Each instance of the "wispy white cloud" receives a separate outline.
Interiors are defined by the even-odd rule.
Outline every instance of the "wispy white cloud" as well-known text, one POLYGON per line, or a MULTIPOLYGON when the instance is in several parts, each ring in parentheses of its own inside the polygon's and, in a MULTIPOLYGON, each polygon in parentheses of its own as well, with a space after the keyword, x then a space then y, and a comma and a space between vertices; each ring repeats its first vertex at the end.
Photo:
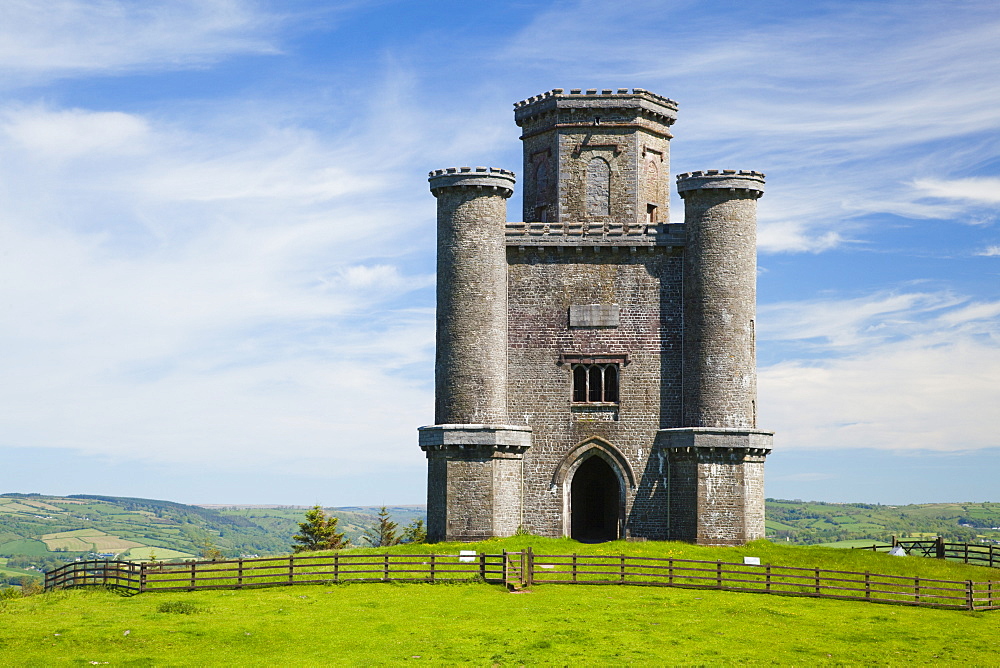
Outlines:
POLYGON ((813 359, 790 350, 791 359, 759 369, 761 424, 778 430, 779 447, 824 449, 865 447, 878 449, 959 451, 996 447, 994 415, 1000 396, 1000 302, 978 302, 948 293, 897 293, 849 299, 788 303, 764 308, 760 322, 771 322, 761 333, 762 340, 808 343, 813 359))
POLYGON ((1000 256, 1000 245, 990 245, 978 252, 977 255, 988 257, 996 257, 1000 256))
POLYGON ((260 117, 241 119, 231 105, 224 110, 228 121, 243 128, 239 135, 201 131, 212 119, 189 117, 187 124, 133 114, 21 105, 0 109, 0 229, 9 258, 1 266, 0 339, 8 352, 1 362, 4 445, 68 448, 129 458, 252 465, 279 460, 290 446, 303 457, 348 471, 420 456, 413 444, 414 426, 430 420, 433 312, 406 304, 408 296, 433 285, 433 275, 405 256, 431 240, 418 229, 432 229, 433 201, 408 161, 388 164, 378 156, 409 149, 397 137, 380 144, 377 128, 332 137, 260 117))
POLYGON ((1000 178, 980 177, 982 178, 970 178, 946 180, 916 179, 912 185, 926 196, 945 199, 951 199, 966 200, 988 204, 1000 203, 1000 178))
POLYGON ((81 73, 115 73, 137 68, 169 69, 202 64, 236 53, 275 53, 274 35, 282 16, 263 9, 259 3, 242 0, 172 0, 168 2, 146 2, 130 0, 7 0, 0 7, 0 70, 8 80, 22 83, 81 73))

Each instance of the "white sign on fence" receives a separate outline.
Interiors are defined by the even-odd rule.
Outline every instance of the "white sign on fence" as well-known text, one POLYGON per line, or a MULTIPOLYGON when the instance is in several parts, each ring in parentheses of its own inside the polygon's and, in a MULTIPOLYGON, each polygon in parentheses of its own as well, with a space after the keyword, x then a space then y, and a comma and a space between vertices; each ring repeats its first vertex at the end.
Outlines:
POLYGON ((459 562, 474 562, 476 557, 477 553, 476 551, 468 551, 464 550, 459 552, 459 562))
POLYGON ((745 556, 743 561, 744 565, 757 565, 757 566, 761 565, 760 558, 756 557, 745 556))

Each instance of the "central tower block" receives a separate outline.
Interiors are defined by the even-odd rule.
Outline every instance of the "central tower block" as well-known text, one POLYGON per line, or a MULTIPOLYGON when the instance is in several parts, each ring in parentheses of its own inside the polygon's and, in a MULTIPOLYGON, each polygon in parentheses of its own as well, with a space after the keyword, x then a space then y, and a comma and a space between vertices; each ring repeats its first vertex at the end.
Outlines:
POLYGON ((567 94, 561 89, 556 89, 515 104, 515 122, 522 130, 524 169, 523 215, 524 222, 607 222, 626 226, 669 220, 669 128, 677 119, 677 102, 638 88, 628 89, 573 89, 567 94))

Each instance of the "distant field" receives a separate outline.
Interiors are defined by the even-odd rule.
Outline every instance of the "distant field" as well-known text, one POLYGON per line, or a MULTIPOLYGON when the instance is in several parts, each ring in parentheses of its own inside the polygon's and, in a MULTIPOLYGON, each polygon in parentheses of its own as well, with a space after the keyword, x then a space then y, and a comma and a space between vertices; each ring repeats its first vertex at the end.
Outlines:
POLYGON ((51 539, 56 539, 74 537, 86 537, 107 535, 106 533, 97 529, 91 528, 85 528, 46 534, 42 535, 41 538, 43 541, 47 541, 51 539))
POLYGON ((847 540, 828 543, 822 543, 818 546, 825 547, 842 548, 869 547, 874 544, 887 544, 882 542, 868 539, 858 539, 854 540, 847 540))
POLYGON ((1 544, 0 551, 5 554, 39 556, 47 554, 49 551, 45 543, 41 541, 30 539, 18 539, 1 544))
POLYGON ((142 546, 131 548, 120 556, 125 559, 131 561, 146 561, 157 560, 186 559, 195 558, 197 555, 190 553, 159 547, 142 546))
POLYGON ((49 551, 88 552, 93 550, 92 542, 76 537, 65 537, 67 538, 49 539, 44 541, 49 551))
POLYGON ((37 571, 31 571, 20 569, 0 566, 0 578, 5 579, 12 577, 28 576, 35 578, 39 578, 41 574, 37 571))

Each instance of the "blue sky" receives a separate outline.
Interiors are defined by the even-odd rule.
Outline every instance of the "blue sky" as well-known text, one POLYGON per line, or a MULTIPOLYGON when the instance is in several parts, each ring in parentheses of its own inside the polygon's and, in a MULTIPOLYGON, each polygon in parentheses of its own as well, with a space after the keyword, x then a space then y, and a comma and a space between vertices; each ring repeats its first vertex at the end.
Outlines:
MULTIPOLYGON (((488 165, 520 170, 520 149, 511 103, 552 88, 644 87, 681 103, 672 149, 673 173, 718 167, 765 171, 768 189, 759 206, 759 401, 761 426, 778 432, 768 468, 769 497, 893 503, 1000 499, 995 481, 1000 462, 1000 217, 1000 6, 993 2, 408 2, 7 0, 0 5, 0 400, 0 491, 132 495, 196 503, 389 504, 423 503, 425 466, 414 429, 433 419, 434 201, 426 187, 427 170, 456 165, 488 165)), ((511 220, 521 211, 517 194, 508 205, 511 220)))

